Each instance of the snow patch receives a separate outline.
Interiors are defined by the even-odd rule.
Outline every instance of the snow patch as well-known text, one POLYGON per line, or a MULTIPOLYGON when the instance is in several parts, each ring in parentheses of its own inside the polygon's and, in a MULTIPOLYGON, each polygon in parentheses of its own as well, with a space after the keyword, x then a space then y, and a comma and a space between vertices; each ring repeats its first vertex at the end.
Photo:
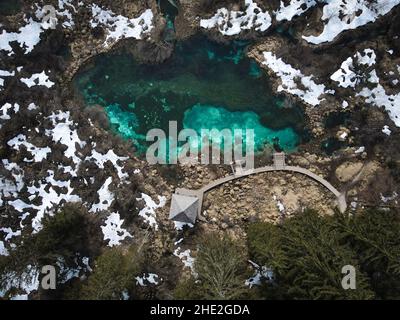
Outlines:
POLYGON ((391 130, 390 130, 388 125, 385 125, 382 130, 383 133, 389 136, 391 135, 391 130))
POLYGON ((120 215, 117 213, 111 213, 105 222, 105 226, 101 226, 102 231, 104 236, 104 240, 109 240, 108 245, 109 246, 111 247, 120 245, 123 240, 127 237, 132 237, 132 235, 122 227, 122 223, 125 221, 120 219, 120 215))
POLYGON ((49 80, 49 78, 46 74, 44 70, 42 73, 33 74, 30 78, 21 78, 21 82, 22 82, 27 86, 30 88, 34 86, 45 86, 48 88, 49 88, 53 87, 55 83, 49 80))
POLYGON ((276 17, 277 21, 282 21, 284 20, 291 21, 293 17, 302 15, 305 12, 316 5, 317 2, 314 0, 291 0, 288 5, 285 6, 285 4, 282 0, 280 3, 280 7, 279 10, 275 12, 276 17))
MULTIPOLYGON (((14 103, 13 105, 9 103, 5 103, 0 109, 1 113, 0 114, 0 119, 5 120, 10 120, 11 118, 12 117, 8 114, 9 110, 13 110, 15 114, 16 113, 19 111, 20 107, 17 103, 14 103)), ((0 127, 1 129, 1 125, 0 127)))
POLYGON ((96 164, 100 169, 104 169, 104 164, 110 161, 117 171, 119 179, 122 181, 127 179, 129 177, 128 173, 124 172, 123 173, 122 166, 118 165, 118 161, 122 162, 130 158, 126 157, 121 157, 117 156, 113 150, 109 150, 106 154, 102 154, 96 151, 97 150, 92 150, 92 155, 88 157, 84 160, 89 160, 94 159, 96 164))
POLYGON ((192 257, 191 256, 191 250, 189 249, 186 250, 181 252, 181 248, 179 247, 174 251, 174 255, 178 257, 182 262, 186 268, 190 268, 193 275, 196 276, 197 276, 197 274, 194 270, 194 263, 195 259, 192 257))
POLYGON ((46 136, 52 137, 53 141, 68 146, 64 153, 65 157, 72 159, 75 165, 75 173, 78 169, 78 167, 81 162, 81 160, 76 154, 77 149, 76 148, 77 143, 82 149, 86 145, 85 141, 80 140, 76 129, 71 129, 71 125, 74 125, 74 122, 70 118, 70 111, 64 112, 58 111, 58 113, 52 113, 52 115, 47 118, 51 120, 54 128, 45 132, 46 136))
POLYGON ((152 22, 153 20, 153 13, 150 8, 145 11, 137 18, 130 18, 120 15, 116 15, 110 10, 103 9, 96 4, 92 4, 91 8, 92 14, 92 18, 90 22, 92 29, 102 24, 107 30, 107 35, 105 43, 105 47, 111 45, 124 38, 142 39, 143 35, 148 34, 153 28, 152 22))
POLYGON ((15 288, 19 291, 23 293, 11 297, 11 300, 27 300, 29 294, 33 291, 38 290, 39 286, 39 272, 36 267, 32 266, 33 265, 28 265, 25 270, 21 275, 21 277, 17 277, 15 273, 9 272, 2 277, 4 281, 2 285, 3 289, 0 289, 0 297, 4 297, 7 292, 13 288, 15 288))
POLYGON ((37 147, 30 143, 25 139, 27 139, 25 135, 21 134, 10 140, 6 143, 14 149, 19 151, 21 146, 25 146, 25 147, 29 153, 30 152, 34 158, 33 160, 28 160, 30 159, 24 158, 25 163, 26 162, 40 162, 47 158, 47 154, 51 153, 51 149, 49 147, 45 147, 43 148, 37 147))
POLYGON ((2 88, 4 85, 4 77, 11 77, 15 76, 15 72, 13 72, 15 71, 11 72, 5 70, 1 70, 0 68, 0 93, 3 89, 2 88))
POLYGON ((354 56, 347 59, 342 63, 340 69, 335 72, 330 78, 334 81, 339 82, 339 86, 345 88, 351 87, 353 88, 360 83, 365 80, 365 77, 361 70, 360 66, 366 66, 370 67, 376 63, 376 55, 373 49, 366 49, 362 52, 357 52, 354 56))
POLYGON ((158 224, 156 220, 156 213, 155 211, 156 209, 164 207, 166 203, 166 197, 162 196, 158 196, 159 203, 154 202, 150 196, 143 193, 142 192, 141 197, 136 199, 137 201, 144 200, 145 202, 145 207, 139 212, 139 216, 143 217, 146 222, 151 226, 155 228, 155 230, 158 230, 158 224))
POLYGON ((301 71, 294 68, 290 65, 285 63, 280 57, 279 59, 271 52, 264 51, 264 62, 261 64, 265 65, 275 73, 282 80, 282 84, 278 88, 278 92, 284 91, 296 96, 308 104, 314 106, 319 105, 324 99, 319 98, 324 94, 329 92, 325 90, 325 85, 315 83, 313 80, 313 76, 304 76, 301 71), (299 88, 297 83, 301 83, 305 90, 299 88))
POLYGON ((9 56, 13 55, 14 53, 10 44, 11 43, 16 41, 23 50, 25 47, 25 54, 30 53, 34 48, 40 41, 40 36, 43 31, 41 27, 41 23, 34 21, 31 17, 29 20, 25 19, 25 25, 20 28, 18 32, 12 32, 10 33, 5 30, 4 29, 0 35, 0 50, 7 51, 9 56))
POLYGON ((272 21, 270 14, 267 11, 263 12, 261 8, 256 3, 251 0, 245 0, 246 10, 245 12, 241 11, 229 11, 228 9, 224 8, 219 9, 215 15, 209 19, 200 19, 200 27, 207 29, 211 29, 218 26, 218 31, 222 34, 228 36, 238 35, 243 30, 249 30, 254 28, 257 31, 265 32, 271 25, 272 21))
POLYGON ((272 281, 274 276, 272 269, 265 266, 261 266, 261 267, 257 264, 250 260, 249 261, 250 263, 256 271, 254 275, 245 281, 245 285, 250 287, 251 288, 255 285, 261 285, 262 283, 263 278, 267 281, 272 281))
POLYGON ((323 9, 322 21, 325 23, 322 33, 317 36, 302 36, 306 41, 313 44, 319 44, 332 41, 342 32, 346 30, 355 29, 368 23, 373 22, 378 18, 390 12, 392 8, 399 4, 400 0, 381 0, 377 1, 357 0, 325 0, 325 5, 323 9))
POLYGON ((104 184, 103 185, 98 191, 99 201, 98 203, 92 205, 91 209, 88 211, 95 213, 101 211, 108 210, 114 200, 114 195, 109 189, 109 185, 110 185, 112 181, 112 177, 108 177, 104 184))
POLYGON ((159 277, 158 275, 153 273, 148 273, 150 274, 143 274, 142 278, 138 276, 135 278, 137 282, 135 283, 143 287, 146 287, 147 285, 146 283, 157 285, 159 284, 159 277))

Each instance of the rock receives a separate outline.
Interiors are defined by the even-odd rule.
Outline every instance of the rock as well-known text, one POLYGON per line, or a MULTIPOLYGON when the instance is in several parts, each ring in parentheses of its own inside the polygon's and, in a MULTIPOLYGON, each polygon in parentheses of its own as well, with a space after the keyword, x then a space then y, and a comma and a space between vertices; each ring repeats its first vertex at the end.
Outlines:
POLYGON ((342 164, 336 169, 335 174, 337 178, 340 182, 348 182, 352 180, 360 171, 364 163, 360 162, 346 162, 342 164))

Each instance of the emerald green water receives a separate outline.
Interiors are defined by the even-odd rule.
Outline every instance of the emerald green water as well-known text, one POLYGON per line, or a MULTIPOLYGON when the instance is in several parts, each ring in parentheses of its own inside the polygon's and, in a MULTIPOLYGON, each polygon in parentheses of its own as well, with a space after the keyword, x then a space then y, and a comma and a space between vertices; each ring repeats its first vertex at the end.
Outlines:
POLYGON ((184 128, 195 129, 199 134, 201 129, 255 129, 255 146, 259 151, 266 144, 278 143, 283 150, 293 151, 306 136, 304 129, 304 117, 301 109, 295 106, 286 107, 283 98, 273 95, 267 77, 255 62, 245 57, 245 49, 248 44, 243 42, 233 42, 229 45, 222 45, 211 42, 202 37, 197 37, 177 44, 173 57, 161 65, 145 65, 136 63, 131 56, 123 52, 98 56, 91 68, 78 74, 75 79, 75 85, 83 95, 88 105, 98 104, 104 107, 114 131, 126 139, 130 139, 139 151, 144 151, 148 145, 145 140, 146 133, 152 128, 161 128, 168 134, 168 121, 178 121, 178 130, 184 128))

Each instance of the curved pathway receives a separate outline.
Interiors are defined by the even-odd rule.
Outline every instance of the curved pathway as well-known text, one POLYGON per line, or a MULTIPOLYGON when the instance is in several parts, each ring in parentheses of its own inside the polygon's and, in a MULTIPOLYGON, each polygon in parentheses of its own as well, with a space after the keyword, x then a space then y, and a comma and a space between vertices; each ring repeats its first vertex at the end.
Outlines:
POLYGON ((252 175, 266 172, 281 171, 287 171, 299 173, 307 176, 311 178, 326 187, 330 192, 334 194, 337 200, 338 207, 341 212, 345 211, 347 207, 346 198, 345 193, 340 192, 330 183, 328 181, 307 169, 301 167, 293 166, 287 166, 284 164, 279 165, 262 167, 255 169, 246 171, 242 174, 238 175, 231 175, 214 181, 200 189, 196 190, 182 189, 177 189, 176 192, 178 194, 197 197, 199 199, 198 214, 198 218, 202 219, 201 215, 203 198, 205 193, 221 185, 231 181, 252 175))

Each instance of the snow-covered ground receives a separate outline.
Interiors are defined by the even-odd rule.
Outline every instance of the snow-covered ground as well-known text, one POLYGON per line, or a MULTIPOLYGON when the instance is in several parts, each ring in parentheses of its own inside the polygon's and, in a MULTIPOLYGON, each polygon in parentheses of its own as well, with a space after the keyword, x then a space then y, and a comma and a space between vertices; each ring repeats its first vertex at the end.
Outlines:
POLYGON ((143 287, 146 287, 148 284, 157 285, 159 284, 160 279, 158 275, 153 273, 149 273, 147 274, 143 274, 143 276, 138 276, 135 278, 137 284, 143 287))
POLYGON ((24 49, 26 53, 30 53, 34 48, 40 41, 40 36, 43 31, 42 27, 40 22, 35 21, 31 18, 29 19, 25 19, 25 25, 20 28, 18 32, 7 32, 4 28, 0 34, 0 50, 8 51, 8 55, 13 55, 14 53, 10 43, 16 41, 22 49, 24 49))
POLYGON ((124 220, 120 219, 120 215, 117 213, 111 213, 105 222, 105 226, 102 226, 102 231, 104 235, 104 240, 109 240, 108 245, 109 246, 111 247, 120 245, 123 240, 128 237, 132 237, 132 235, 123 228, 122 227, 124 220))
POLYGON ((341 33, 346 30, 355 29, 368 23, 373 22, 378 18, 388 13, 394 7, 400 3, 400 0, 381 0, 377 1, 357 0, 325 0, 326 3, 323 8, 323 14, 321 19, 324 23, 324 28, 321 34, 314 36, 302 36, 306 41, 313 44, 319 44, 332 41, 341 33))
POLYGON ((15 76, 15 72, 13 70, 12 72, 5 70, 1 70, 0 68, 0 93, 3 89, 3 88, 5 80, 4 78, 7 77, 11 77, 15 76))
POLYGON ((280 6, 280 7, 275 13, 277 21, 283 21, 285 20, 290 21, 294 18, 293 17, 302 15, 305 12, 317 4, 318 3, 314 0, 291 0, 287 6, 283 1, 281 1, 280 6))
MULTIPOLYGON (((379 107, 384 108, 396 126, 400 126, 400 92, 396 94, 388 94, 381 83, 375 67, 377 63, 377 56, 374 50, 367 48, 360 52, 356 52, 353 56, 348 58, 342 63, 340 68, 330 78, 339 84, 337 85, 344 88, 352 88, 355 92, 355 97, 364 97, 366 103, 379 107)), ((385 130, 383 131, 386 133, 389 131, 385 130)))
POLYGON ((271 25, 272 20, 270 14, 266 11, 264 12, 253 0, 245 0, 246 11, 229 11, 228 9, 224 8, 219 9, 215 15, 209 19, 200 19, 200 27, 207 29, 211 29, 217 27, 220 33, 227 36, 231 36, 239 34, 243 30, 248 30, 253 29, 262 32, 266 31, 271 25))
POLYGON ((158 199, 159 203, 157 204, 149 195, 142 193, 140 198, 137 199, 138 201, 143 200, 145 201, 145 206, 141 211, 140 209, 139 216, 140 216, 152 227, 156 230, 158 230, 158 224, 156 218, 156 213, 155 211, 156 209, 164 207, 166 203, 166 198, 163 196, 158 196, 158 199))
POLYGON ((37 147, 27 141, 27 137, 22 134, 20 134, 14 138, 10 140, 9 140, 7 144, 16 150, 20 150, 21 146, 24 146, 32 155, 34 157, 33 160, 25 158, 24 161, 29 162, 40 162, 45 159, 47 158, 47 156, 51 151, 52 150, 48 147, 42 147, 44 148, 37 147))
POLYGON ((52 88, 55 83, 50 80, 49 81, 49 77, 44 71, 41 73, 34 74, 29 78, 21 78, 21 82, 23 82, 26 86, 30 88, 34 86, 45 86, 48 88, 52 88))
POLYGON ((39 285, 39 270, 34 266, 28 265, 25 270, 21 277, 17 277, 11 272, 4 277, 7 281, 2 285, 3 290, 0 290, 0 297, 4 297, 7 291, 13 288, 19 289, 17 291, 23 292, 13 296, 12 300, 27 300, 29 293, 38 289, 39 285))
POLYGON ((281 79, 281 84, 276 91, 280 92, 283 91, 298 97, 306 103, 312 106, 318 106, 323 99, 322 96, 331 91, 327 91, 324 84, 317 84, 313 79, 312 75, 308 76, 304 75, 301 71, 294 68, 289 64, 285 63, 281 58, 277 58, 275 54, 271 52, 265 51, 264 54, 264 60, 263 64, 269 68, 275 75, 281 79), (301 84, 301 87, 298 85, 301 84))
POLYGON ((175 249, 174 254, 176 256, 181 260, 184 265, 185 268, 189 268, 190 269, 192 274, 196 277, 197 275, 194 269, 194 263, 195 259, 191 256, 191 250, 189 249, 182 251, 180 247, 179 247, 175 249))
POLYGON ((106 28, 106 32, 107 34, 105 44, 107 46, 111 45, 120 40, 126 38, 140 39, 147 34, 153 29, 153 13, 150 8, 145 11, 137 18, 129 18, 121 15, 117 15, 110 10, 102 8, 96 4, 92 4, 91 8, 92 14, 92 18, 90 23, 92 28, 94 28, 100 25, 106 28))
POLYGON ((359 66, 373 66, 376 62, 376 55, 373 49, 365 49, 362 53, 358 52, 352 57, 350 57, 343 62, 340 69, 335 72, 331 77, 331 79, 339 83, 338 86, 345 88, 351 87, 353 88, 361 82, 363 81, 363 74, 356 71, 360 70, 359 66))
POLYGON ((108 177, 102 186, 98 191, 98 194, 99 202, 92 205, 90 212, 94 212, 95 213, 100 211, 104 211, 109 209, 111 205, 114 200, 114 195, 109 189, 109 187, 112 182, 112 177, 108 177))

